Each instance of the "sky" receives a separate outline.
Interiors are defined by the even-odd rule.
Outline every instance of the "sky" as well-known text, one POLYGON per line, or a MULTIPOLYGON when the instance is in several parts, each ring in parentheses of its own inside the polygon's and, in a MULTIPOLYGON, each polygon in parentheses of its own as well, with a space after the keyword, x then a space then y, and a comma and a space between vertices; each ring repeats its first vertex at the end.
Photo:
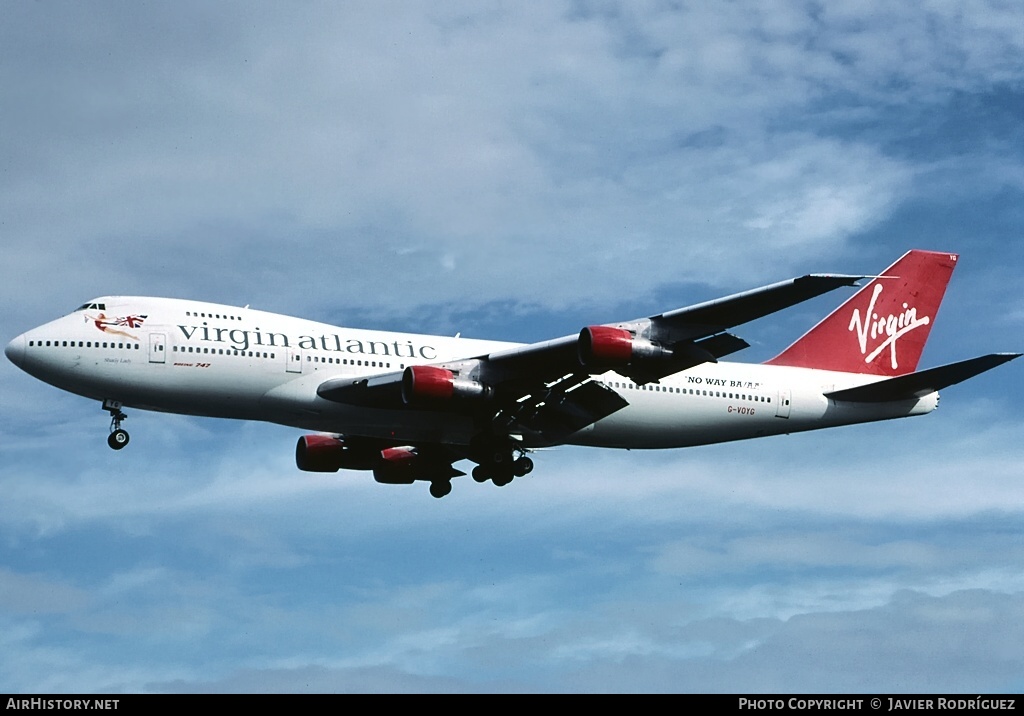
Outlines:
MULTIPOLYGON (((1024 346, 1024 9, 1019 2, 543 2, 4 2, 0 30, 0 321, 3 342, 103 294, 176 296, 243 305, 342 325, 529 342, 570 334, 585 326, 648 315, 810 272, 876 274, 911 247, 961 255, 921 367, 1024 346)), ((943 392, 940 410, 928 417, 684 450, 631 452, 567 447, 537 453, 534 473, 503 488, 462 478, 442 501, 424 487, 379 485, 367 473, 307 474, 294 467, 296 429, 128 410, 132 445, 116 454, 105 445, 108 418, 99 405, 40 383, 2 360, 0 383, 0 692, 996 692, 1024 690, 1024 365, 1017 361, 943 392)), ((752 344, 736 360, 768 360, 839 303, 834 293, 735 330, 752 344)))

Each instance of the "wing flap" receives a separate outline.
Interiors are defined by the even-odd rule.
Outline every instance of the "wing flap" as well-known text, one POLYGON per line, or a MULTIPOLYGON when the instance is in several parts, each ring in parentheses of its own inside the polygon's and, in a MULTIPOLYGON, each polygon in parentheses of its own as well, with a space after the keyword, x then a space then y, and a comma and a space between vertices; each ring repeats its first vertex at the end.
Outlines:
POLYGON ((638 384, 644 384, 654 382, 668 376, 707 362, 714 363, 722 357, 750 346, 746 341, 732 334, 724 332, 695 341, 678 343, 672 350, 672 358, 668 360, 638 364, 615 369, 617 372, 631 379, 638 384))
POLYGON ((514 404, 498 412, 491 422, 498 431, 530 435, 537 442, 556 444, 571 435, 630 404, 616 392, 592 380, 585 374, 568 375, 539 391, 524 396, 514 404))
POLYGON ((826 397, 834 400, 858 402, 884 402, 919 398, 944 388, 964 381, 1016 358, 1022 354, 1014 353, 997 353, 883 380, 852 388, 825 393, 826 397))

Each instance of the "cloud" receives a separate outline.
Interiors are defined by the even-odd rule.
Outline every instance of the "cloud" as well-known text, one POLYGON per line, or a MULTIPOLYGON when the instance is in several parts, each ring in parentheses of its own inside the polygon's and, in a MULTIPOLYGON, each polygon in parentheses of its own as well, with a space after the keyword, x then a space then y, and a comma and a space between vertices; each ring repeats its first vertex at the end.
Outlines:
POLYGON ((486 652, 468 650, 446 655, 466 665, 459 676, 433 675, 415 667, 310 665, 239 670, 219 679, 151 684, 158 690, 265 692, 269 691, 420 692, 519 691, 532 682, 530 690, 620 692, 674 691, 731 692, 806 692, 923 691, 927 692, 1006 691, 1019 681, 1015 644, 1019 635, 1005 625, 1019 623, 1020 595, 967 590, 934 597, 902 590, 880 606, 866 609, 802 614, 786 620, 682 619, 677 626, 654 631, 641 617, 610 611, 578 632, 548 632, 543 639, 499 640, 486 652), (505 654, 503 676, 482 679, 469 658, 490 666, 500 648, 505 654))
POLYGON ((5 569, 0 569, 0 595, 0 608, 9 613, 34 614, 62 613, 80 606, 86 598, 86 593, 70 585, 53 581, 42 575, 34 574, 21 574, 5 569))
MULTIPOLYGON (((652 4, 518 8, 451 6, 441 10, 399 5, 379 14, 364 7, 309 6, 295 13, 245 8, 253 25, 231 23, 226 10, 197 12, 193 32, 157 33, 145 13, 70 12, 64 22, 77 21, 75 35, 52 28, 70 62, 33 68, 33 74, 60 90, 29 96, 14 118, 7 151, 47 156, 8 174, 4 203, 7 229, 45 247, 79 297, 113 284, 138 293, 192 293, 235 302, 250 301, 253 278, 276 309, 298 311, 346 304, 402 312, 421 304, 512 299, 562 307, 582 299, 601 306, 664 284, 694 281, 732 288, 785 275, 799 262, 834 255, 856 235, 875 226, 913 193, 914 165, 879 151, 869 139, 810 125, 809 116, 865 111, 865 100, 900 106, 941 103, 946 92, 988 87, 987 69, 1011 74, 1020 39, 998 27, 999 8, 974 7, 955 15, 939 4, 921 16, 893 8, 871 13, 786 7, 775 13, 747 5, 674 11, 652 4), (364 275, 389 275, 389 291, 370 290, 364 275), (113 33, 112 58, 98 57, 90 48, 113 33), (455 267, 455 273, 439 284, 434 274, 455 267), (308 286, 330 286, 329 291, 311 295, 308 286)), ((35 253, 19 250, 9 258, 18 273, 33 275, 43 269, 35 253)), ((18 34, 10 47, 32 49, 18 34)))

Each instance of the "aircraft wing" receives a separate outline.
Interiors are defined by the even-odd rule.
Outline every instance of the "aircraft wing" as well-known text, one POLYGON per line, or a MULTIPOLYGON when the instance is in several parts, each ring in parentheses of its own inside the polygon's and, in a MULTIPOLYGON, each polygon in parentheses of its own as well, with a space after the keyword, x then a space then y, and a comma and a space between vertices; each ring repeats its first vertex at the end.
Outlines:
POLYGON ((557 444, 575 432, 627 406, 628 402, 616 392, 592 380, 589 374, 580 372, 567 374, 552 380, 517 380, 493 388, 488 386, 478 394, 476 401, 460 390, 477 382, 461 378, 443 364, 436 366, 411 366, 404 371, 365 377, 341 377, 329 379, 318 386, 317 394, 327 400, 365 407, 392 409, 400 408, 468 412, 500 432, 511 434, 529 434, 535 443, 557 444), (447 380, 453 385, 447 399, 435 391, 446 390, 447 380))
POLYGON ((403 371, 369 376, 332 378, 319 385, 317 395, 327 400, 369 407, 454 411, 472 415, 495 431, 508 434, 530 434, 536 442, 554 443, 628 405, 624 397, 591 378, 613 370, 639 384, 648 383, 705 362, 712 362, 749 345, 726 330, 843 286, 851 286, 864 276, 827 275, 817 274, 804 276, 657 315, 618 323, 588 326, 578 334, 476 356, 429 365, 411 365, 403 371))
POLYGON ((581 369, 596 375, 612 369, 642 385, 705 362, 715 362, 719 358, 747 347, 747 343, 726 330, 815 297, 843 286, 854 286, 863 276, 812 274, 644 318, 584 328, 579 334, 479 356, 496 371, 511 374, 557 374, 581 369))

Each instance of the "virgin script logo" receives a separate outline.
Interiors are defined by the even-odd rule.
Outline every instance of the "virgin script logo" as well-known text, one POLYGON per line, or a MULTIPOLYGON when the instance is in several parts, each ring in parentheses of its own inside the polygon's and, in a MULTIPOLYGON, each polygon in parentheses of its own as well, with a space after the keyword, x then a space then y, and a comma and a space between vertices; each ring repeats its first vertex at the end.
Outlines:
POLYGON ((874 311, 879 296, 883 290, 882 283, 876 283, 864 317, 856 307, 853 311, 848 330, 856 332, 861 352, 865 357, 865 363, 870 363, 878 357, 885 348, 889 348, 892 369, 898 369, 897 350, 897 341, 909 332, 930 323, 929 315, 918 318, 916 307, 908 307, 907 303, 902 304, 903 310, 899 313, 880 316, 874 311), (868 354, 868 343, 869 335, 872 342, 884 337, 884 339, 868 354))

